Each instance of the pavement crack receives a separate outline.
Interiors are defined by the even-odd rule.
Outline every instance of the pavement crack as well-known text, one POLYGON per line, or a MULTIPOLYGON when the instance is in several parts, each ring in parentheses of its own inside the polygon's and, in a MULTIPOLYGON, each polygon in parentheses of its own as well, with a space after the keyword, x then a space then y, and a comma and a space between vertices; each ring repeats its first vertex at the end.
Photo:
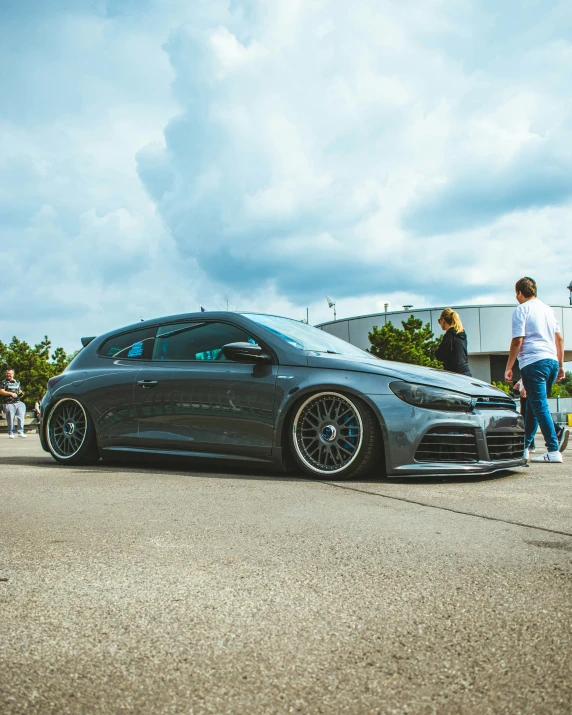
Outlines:
POLYGON ((475 513, 475 512, 464 511, 411 499, 389 495, 358 488, 342 485, 320 480, 311 480, 317 483, 336 488, 354 492, 412 504, 428 508, 445 511, 461 515, 473 517, 486 520, 504 523, 553 534, 572 537, 572 533, 524 523, 507 519, 475 513))

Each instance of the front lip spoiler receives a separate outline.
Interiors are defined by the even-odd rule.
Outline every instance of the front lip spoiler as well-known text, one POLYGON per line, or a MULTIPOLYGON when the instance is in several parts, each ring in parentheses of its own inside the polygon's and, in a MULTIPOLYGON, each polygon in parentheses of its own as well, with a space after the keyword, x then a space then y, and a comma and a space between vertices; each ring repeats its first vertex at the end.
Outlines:
POLYGON ((417 463, 399 466, 393 469, 388 478, 405 476, 418 477, 449 476, 484 476, 495 472, 513 469, 523 467, 528 467, 528 462, 524 457, 517 460, 495 461, 482 461, 471 463, 422 463, 424 464, 417 463))

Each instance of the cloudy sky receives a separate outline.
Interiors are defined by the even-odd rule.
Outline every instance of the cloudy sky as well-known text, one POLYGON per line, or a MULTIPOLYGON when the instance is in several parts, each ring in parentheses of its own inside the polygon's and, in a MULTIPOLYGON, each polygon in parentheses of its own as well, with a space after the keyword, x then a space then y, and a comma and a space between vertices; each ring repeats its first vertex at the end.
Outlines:
POLYGON ((513 282, 524 273, 536 278, 544 300, 565 304, 572 273, 572 4, 545 0, 254 0, 2 0, 0 7, 0 255, 3 272, 0 340, 15 335, 36 343, 46 332, 55 343, 74 350, 81 335, 95 334, 145 318, 206 308, 271 311, 299 318, 309 309, 313 324, 331 318, 324 295, 335 297, 339 317, 399 307, 513 301, 513 282))

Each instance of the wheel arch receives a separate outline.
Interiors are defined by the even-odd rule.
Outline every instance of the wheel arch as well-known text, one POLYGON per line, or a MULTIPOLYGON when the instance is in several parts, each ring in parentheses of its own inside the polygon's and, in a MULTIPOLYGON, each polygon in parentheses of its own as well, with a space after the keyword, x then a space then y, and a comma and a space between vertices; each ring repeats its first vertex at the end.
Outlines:
POLYGON ((93 417, 93 411, 88 400, 83 399, 83 395, 79 395, 75 393, 67 392, 63 394, 52 395, 49 403, 43 410, 39 434, 42 448, 47 452, 50 452, 47 431, 49 422, 49 418, 56 405, 62 401, 69 399, 74 400, 80 404, 92 421, 96 443, 99 449, 99 435, 96 421, 93 417))
POLYGON ((340 394, 357 398, 364 402, 373 413, 375 417, 378 434, 381 438, 380 442, 382 457, 379 462, 383 465, 384 475, 387 474, 387 453, 386 446, 388 438, 387 426, 382 414, 374 401, 367 395, 349 386, 330 383, 309 385, 301 388, 291 395, 289 400, 282 405, 278 417, 276 428, 276 446, 280 449, 283 466, 290 471, 295 465, 292 454, 289 437, 289 426, 296 410, 302 403, 306 399, 313 394, 323 392, 336 392, 340 394))

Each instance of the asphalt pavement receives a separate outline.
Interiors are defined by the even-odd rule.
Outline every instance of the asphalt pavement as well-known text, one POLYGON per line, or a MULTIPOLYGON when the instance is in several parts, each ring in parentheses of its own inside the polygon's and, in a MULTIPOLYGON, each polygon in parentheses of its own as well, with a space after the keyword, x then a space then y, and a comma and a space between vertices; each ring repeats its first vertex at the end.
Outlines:
POLYGON ((137 463, 62 468, 41 450, 36 434, 25 440, 0 438, 0 708, 2 715, 21 713, 350 713, 446 713, 569 714, 572 710, 572 449, 567 450, 564 465, 535 465, 484 479, 327 482, 245 468, 137 463))

